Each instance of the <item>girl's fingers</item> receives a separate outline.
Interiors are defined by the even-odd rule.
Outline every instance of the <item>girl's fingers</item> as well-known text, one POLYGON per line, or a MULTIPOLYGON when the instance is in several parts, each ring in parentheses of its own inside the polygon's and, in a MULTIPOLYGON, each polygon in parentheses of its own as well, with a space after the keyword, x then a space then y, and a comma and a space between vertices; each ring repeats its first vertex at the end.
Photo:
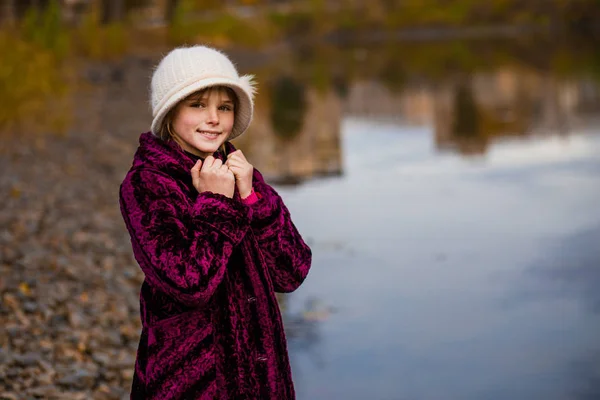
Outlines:
POLYGON ((247 162, 247 161, 241 150, 236 150, 235 152, 231 153, 226 157, 229 159, 238 159, 242 161, 247 162))
POLYGON ((198 160, 192 168, 191 171, 192 179, 195 180, 198 178, 199 178, 200 173, 200 169, 202 166, 202 161, 200 160, 198 160))
POLYGON ((228 160, 226 164, 227 165, 231 167, 231 166, 236 167, 242 167, 242 165, 239 161, 233 160, 228 160))
POLYGON ((228 166, 228 170, 230 171, 236 176, 238 175, 239 169, 235 166, 228 166))
POLYGON ((205 171, 211 168, 215 160, 214 157, 210 156, 206 157, 202 165, 201 170, 204 171, 205 171))
POLYGON ((198 185, 200 178, 200 169, 202 165, 202 161, 198 160, 192 168, 191 171, 192 181, 195 186, 198 185))
POLYGON ((212 168, 217 169, 222 168, 220 167, 224 164, 223 163, 220 159, 214 159, 214 161, 212 165, 212 168))
POLYGON ((191 170, 193 174, 194 173, 199 174, 200 169, 203 163, 202 164, 202 160, 197 160, 197 161, 194 165, 191 170))
POLYGON ((228 164, 234 165, 242 167, 249 167, 250 165, 247 161, 237 158, 231 158, 233 159, 229 159, 225 162, 228 164))

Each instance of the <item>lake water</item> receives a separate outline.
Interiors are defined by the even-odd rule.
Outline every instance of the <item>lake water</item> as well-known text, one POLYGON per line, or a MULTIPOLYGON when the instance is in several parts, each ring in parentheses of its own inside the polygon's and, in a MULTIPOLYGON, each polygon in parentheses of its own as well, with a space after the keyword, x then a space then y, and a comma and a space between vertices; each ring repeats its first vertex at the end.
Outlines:
POLYGON ((289 298, 290 315, 301 314, 306 302, 315 297, 321 309, 334 309, 299 338, 291 338, 294 377, 300 399, 590 399, 599 394, 600 332, 600 220, 598 205, 600 190, 600 132, 582 131, 565 138, 551 136, 533 141, 511 140, 492 146, 485 160, 474 162, 455 155, 443 155, 432 150, 431 128, 379 123, 375 119, 345 118, 342 133, 345 177, 311 182, 293 190, 281 190, 300 231, 311 241, 314 257, 312 271, 303 286, 289 298))
MULTIPOLYGON (((365 82, 352 84, 340 111, 339 138, 339 174, 308 180, 297 186, 278 186, 298 228, 313 248, 313 267, 302 288, 285 298, 285 312, 298 399, 412 399, 499 399, 600 399, 600 148, 599 102, 586 103, 580 83, 536 77, 555 86, 532 83, 526 72, 508 69, 477 74, 467 80, 469 87, 486 86, 479 105, 495 97, 503 99, 495 110, 502 115, 518 114, 523 104, 510 92, 531 84, 524 94, 541 102, 526 109, 547 111, 529 115, 526 129, 520 134, 513 133, 508 123, 500 134, 460 135, 445 132, 454 122, 440 120, 445 113, 434 105, 422 112, 406 106, 407 89, 394 93, 365 82)), ((409 90, 423 94, 420 102, 442 102, 446 93, 439 84, 409 90)), ((596 83, 585 88, 597 96, 598 87, 596 83)))

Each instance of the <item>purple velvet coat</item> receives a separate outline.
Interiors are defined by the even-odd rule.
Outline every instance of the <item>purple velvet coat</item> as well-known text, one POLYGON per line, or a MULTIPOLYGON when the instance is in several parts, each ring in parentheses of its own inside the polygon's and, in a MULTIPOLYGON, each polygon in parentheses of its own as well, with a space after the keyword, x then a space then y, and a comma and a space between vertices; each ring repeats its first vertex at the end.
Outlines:
MULTIPOLYGON (((301 284, 307 275, 311 264, 311 251, 293 224, 288 210, 275 190, 265 182, 259 171, 254 170, 253 185, 262 198, 250 206, 241 202, 237 188, 232 198, 209 192, 198 193, 192 184, 190 171, 196 160, 173 142, 164 142, 149 133, 143 133, 132 166, 120 187, 120 207, 130 236, 135 257, 145 275, 140 294, 142 330, 137 355, 131 395, 132 399, 295 399, 283 325, 275 292, 291 292, 301 284)), ((231 143, 227 143, 228 153, 236 149, 231 143)), ((224 155, 217 152, 216 156, 224 161, 224 155)))

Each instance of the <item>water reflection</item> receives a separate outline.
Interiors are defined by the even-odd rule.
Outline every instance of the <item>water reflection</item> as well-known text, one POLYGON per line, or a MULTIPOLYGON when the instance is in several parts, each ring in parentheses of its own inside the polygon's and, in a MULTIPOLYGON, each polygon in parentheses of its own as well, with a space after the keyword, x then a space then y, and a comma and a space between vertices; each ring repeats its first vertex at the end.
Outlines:
POLYGON ((236 142, 239 147, 250 152, 252 159, 256 161, 256 165, 270 181, 279 184, 294 184, 316 176, 336 176, 341 174, 342 164, 340 141, 341 105, 340 99, 332 89, 324 93, 319 92, 316 88, 282 75, 282 77, 258 79, 266 89, 261 91, 253 122, 248 135, 241 136, 236 142))
POLYGON ((304 124, 306 109, 306 91, 304 85, 296 80, 288 76, 282 76, 271 82, 271 104, 271 123, 278 138, 285 140, 291 140, 299 134, 304 124))
POLYGON ((439 149, 458 149, 462 154, 485 153, 491 139, 495 137, 511 136, 524 137, 534 135, 566 135, 589 123, 583 119, 587 113, 600 111, 600 92, 597 85, 592 85, 585 79, 577 83, 567 80, 561 80, 547 73, 535 74, 525 71, 517 71, 508 69, 498 71, 494 73, 476 74, 467 83, 461 82, 454 85, 448 85, 437 99, 436 110, 436 144, 439 149))
MULTIPOLYGON (((343 174, 340 144, 340 122, 343 117, 363 117, 392 121, 403 121, 415 126, 434 126, 435 148, 440 151, 458 152, 465 156, 486 154, 491 144, 505 137, 535 137, 549 135, 565 135, 596 122, 589 116, 600 113, 600 85, 588 75, 562 78, 555 74, 508 63, 490 71, 479 71, 441 76, 428 80, 400 72, 400 76, 390 76, 389 67, 381 67, 381 72, 365 76, 358 75, 350 79, 352 70, 341 73, 330 66, 327 79, 322 78, 324 67, 314 68, 307 72, 300 69, 292 76, 286 75, 271 79, 271 75, 279 73, 272 66, 263 77, 269 90, 261 91, 261 97, 271 97, 259 109, 251 132, 254 138, 260 137, 261 145, 246 144, 260 153, 261 166, 275 181, 300 182, 311 177, 343 174)), ((375 67, 398 58, 393 54, 381 54, 374 50, 338 49, 324 55, 327 59, 349 59, 354 61, 347 68, 375 59, 375 67)), ((308 63, 317 61, 307 58, 308 63)), ((326 60, 319 63, 328 65, 326 60)))

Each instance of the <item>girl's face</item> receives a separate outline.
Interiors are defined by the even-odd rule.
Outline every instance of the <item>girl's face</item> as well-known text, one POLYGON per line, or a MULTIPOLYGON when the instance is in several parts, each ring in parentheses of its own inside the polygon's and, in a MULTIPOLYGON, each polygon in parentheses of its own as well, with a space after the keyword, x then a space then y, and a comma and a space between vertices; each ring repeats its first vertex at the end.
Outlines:
POLYGON ((175 107, 172 128, 175 141, 185 150, 203 158, 217 151, 230 135, 234 122, 234 100, 224 88, 213 88, 196 93, 183 100, 175 107))

